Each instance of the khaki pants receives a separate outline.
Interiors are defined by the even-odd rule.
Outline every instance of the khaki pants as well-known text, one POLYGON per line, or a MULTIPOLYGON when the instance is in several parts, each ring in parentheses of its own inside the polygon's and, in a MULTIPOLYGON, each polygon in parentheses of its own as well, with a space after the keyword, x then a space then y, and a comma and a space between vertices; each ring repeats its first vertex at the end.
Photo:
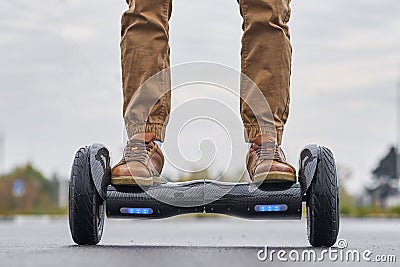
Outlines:
MULTIPOLYGON (((255 116, 245 101, 241 101, 241 115, 245 130, 245 139, 247 143, 259 134, 271 134, 271 126, 275 128, 279 145, 281 143, 284 126, 288 117, 290 96, 289 95, 291 64, 291 48, 289 31, 287 25, 290 15, 289 0, 239 0, 240 12, 243 18, 243 31, 241 55, 241 69, 258 87, 268 102, 272 113, 273 123, 266 117, 255 116)), ((122 23, 121 55, 124 102, 123 113, 125 114, 129 104, 138 88, 148 79, 160 71, 170 66, 169 31, 169 21, 172 9, 172 0, 126 0, 130 7, 122 16, 122 23)), ((157 140, 164 141, 165 126, 170 110, 170 93, 157 92, 158 88, 148 87, 146 93, 163 95, 152 108, 148 118, 138 116, 136 121, 125 121, 129 137, 139 132, 150 131, 155 133, 157 140)), ((140 112, 148 105, 143 101, 129 107, 131 113, 140 112)), ((254 106, 249 103, 255 113, 254 106)), ((256 109, 263 109, 255 105, 256 109)))

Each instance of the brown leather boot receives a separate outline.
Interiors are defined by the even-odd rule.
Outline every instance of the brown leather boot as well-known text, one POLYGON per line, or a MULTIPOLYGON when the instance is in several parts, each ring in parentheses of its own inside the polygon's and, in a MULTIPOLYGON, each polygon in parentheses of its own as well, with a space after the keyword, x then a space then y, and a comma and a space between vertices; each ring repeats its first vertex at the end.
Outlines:
POLYGON ((251 180, 256 183, 261 182, 296 182, 296 172, 294 167, 287 163, 283 151, 277 143, 275 138, 263 135, 260 135, 252 140, 252 143, 247 155, 247 167, 251 180))
POLYGON ((137 185, 150 186, 154 183, 159 183, 161 179, 159 176, 162 170, 164 162, 164 157, 160 149, 154 141, 154 134, 150 131, 145 133, 137 133, 129 140, 125 148, 123 157, 120 162, 113 167, 112 172, 112 184, 117 185, 137 185))

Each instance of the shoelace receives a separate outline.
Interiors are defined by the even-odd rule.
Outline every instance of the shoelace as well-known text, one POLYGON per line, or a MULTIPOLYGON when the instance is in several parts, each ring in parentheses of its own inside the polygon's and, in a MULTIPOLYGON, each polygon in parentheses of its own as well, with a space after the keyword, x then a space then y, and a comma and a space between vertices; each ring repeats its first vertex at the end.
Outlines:
POLYGON ((260 161, 267 160, 277 160, 281 161, 283 160, 280 153, 279 152, 279 148, 276 144, 272 143, 262 143, 264 144, 255 145, 254 151, 258 157, 260 161))
POLYGON ((129 140, 125 149, 124 153, 125 161, 130 161, 145 162, 148 157, 148 151, 152 148, 152 144, 151 143, 147 143, 142 140, 129 140))

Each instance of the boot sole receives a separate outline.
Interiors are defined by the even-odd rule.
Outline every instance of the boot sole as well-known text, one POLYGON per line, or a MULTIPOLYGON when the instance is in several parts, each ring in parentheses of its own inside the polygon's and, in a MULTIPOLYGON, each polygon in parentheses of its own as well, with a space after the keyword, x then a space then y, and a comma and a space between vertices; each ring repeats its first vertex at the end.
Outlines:
POLYGON ((114 185, 127 185, 134 186, 138 185, 145 186, 151 186, 155 183, 159 183, 161 180, 158 176, 156 180, 156 177, 145 177, 119 176, 117 177, 112 177, 111 182, 114 185))
POLYGON ((264 173, 261 173, 254 176, 252 180, 256 183, 270 183, 289 182, 296 182, 296 175, 294 174, 289 174, 285 172, 268 172, 264 173))

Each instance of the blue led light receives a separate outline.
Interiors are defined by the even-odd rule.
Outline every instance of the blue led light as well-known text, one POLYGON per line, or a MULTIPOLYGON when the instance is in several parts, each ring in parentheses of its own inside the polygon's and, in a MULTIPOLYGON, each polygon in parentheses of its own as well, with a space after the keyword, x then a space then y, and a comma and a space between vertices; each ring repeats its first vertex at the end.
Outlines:
POLYGON ((124 207, 119 209, 122 214, 126 214, 143 215, 151 214, 153 213, 153 209, 151 208, 142 208, 128 207, 124 207))
POLYGON ((255 205, 254 210, 257 212, 280 212, 287 211, 288 207, 286 204, 270 204, 266 205, 255 205))

